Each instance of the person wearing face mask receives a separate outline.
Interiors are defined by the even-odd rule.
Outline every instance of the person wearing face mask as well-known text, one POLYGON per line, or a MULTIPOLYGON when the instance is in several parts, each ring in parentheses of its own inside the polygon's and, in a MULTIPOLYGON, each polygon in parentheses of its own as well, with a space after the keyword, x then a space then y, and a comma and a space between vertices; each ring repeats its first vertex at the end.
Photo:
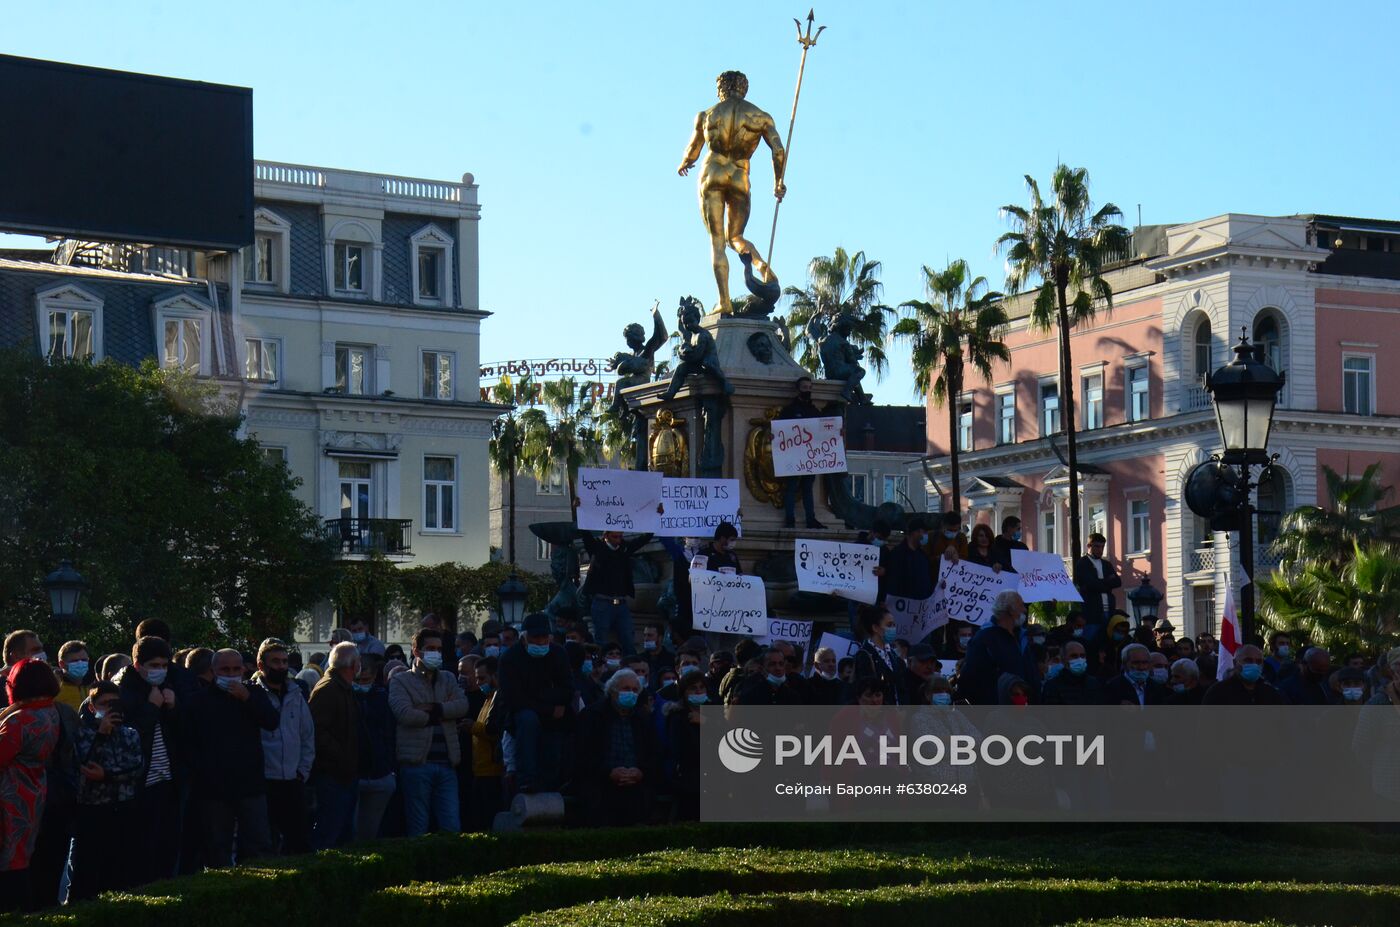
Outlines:
POLYGON ((1285 631, 1274 631, 1268 638, 1269 655, 1264 662, 1264 674, 1267 681, 1278 686, 1298 671, 1298 666, 1291 635, 1285 631))
POLYGON ((1348 706, 1360 706, 1366 704, 1370 697, 1364 671, 1353 667, 1344 667, 1332 674, 1329 681, 1334 694, 1334 704, 1348 706))
POLYGON ((1014 571, 1011 558, 1011 550, 1028 550, 1027 546, 1022 539, 1022 525, 1020 517, 1009 515, 1003 519, 1001 533, 995 540, 993 546, 995 560, 1003 570, 1014 571))
POLYGON ((699 821, 700 763, 700 737, 702 721, 701 707, 710 703, 705 677, 698 668, 683 670, 677 684, 679 699, 667 706, 667 739, 668 743, 667 764, 672 771, 672 789, 676 821, 699 821))
POLYGON ((885 705, 909 704, 908 692, 902 690, 907 667, 893 645, 897 635, 894 618, 878 606, 863 606, 857 619, 864 640, 854 655, 854 668, 851 692, 857 692, 870 680, 877 680, 883 687, 885 705))
POLYGON ((1103 703, 1103 686, 1100 680, 1090 672, 1085 646, 1078 640, 1069 640, 1061 646, 1062 668, 1054 677, 1046 680, 1041 691, 1043 704, 1058 705, 1098 705, 1103 703))
POLYGON ((908 700, 908 704, 917 704, 918 693, 924 692, 928 682, 940 669, 936 653, 931 645, 919 643, 910 646, 905 657, 906 667, 901 677, 900 690, 908 700))
POLYGON ((1211 685, 1202 701, 1202 705, 1282 705, 1287 704, 1276 688, 1263 678, 1264 654, 1260 648, 1250 643, 1238 647, 1234 655, 1235 668, 1229 677, 1211 685))
POLYGON ((90 668, 89 651, 85 642, 74 640, 64 643, 60 648, 58 654, 58 674, 60 682, 60 692, 56 701, 78 711, 86 697, 94 678, 90 668))
POLYGON ((396 748, 400 765, 400 789, 404 804, 405 829, 408 836, 418 836, 428 832, 430 820, 442 831, 460 831, 460 811, 455 770, 462 758, 456 722, 467 714, 469 703, 451 671, 443 671, 442 632, 422 627, 414 636, 412 653, 414 658, 412 669, 395 674, 389 685, 389 702, 397 721, 396 748))
POLYGON ((533 613, 524 619, 524 637, 501 657, 499 664, 498 689, 488 716, 488 729, 494 737, 510 732, 515 751, 516 788, 523 793, 557 791, 562 781, 562 766, 565 739, 573 727, 574 688, 564 647, 552 642, 550 619, 545 613, 533 613))
POLYGON ((178 699, 167 678, 172 652, 165 639, 152 635, 138 639, 131 653, 132 664, 119 671, 113 681, 119 688, 122 716, 141 738, 144 774, 136 799, 134 817, 142 823, 136 846, 131 849, 131 884, 138 885, 175 875, 181 842, 181 814, 180 791, 187 770, 171 761, 178 746, 186 700, 178 699))
POLYGON ((1181 658, 1170 664, 1170 687, 1172 691, 1167 700, 1167 705, 1176 705, 1197 706, 1201 705, 1207 690, 1201 685, 1199 667, 1193 659, 1181 658))
POLYGON ((309 779, 315 754, 316 737, 310 709, 300 685, 289 678, 288 649, 286 644, 275 638, 268 638, 260 644, 256 658, 258 669, 250 684, 264 691, 280 719, 276 729, 262 733, 268 815, 273 849, 286 854, 306 853, 309 849, 309 822, 306 811, 305 785, 309 779))
POLYGON ((1381 667, 1380 680, 1373 688, 1374 693, 1368 701, 1367 705, 1391 705, 1400 706, 1400 646, 1390 649, 1380 660, 1381 667))
POLYGON ((706 570, 713 572, 733 571, 734 575, 744 575, 738 556, 734 553, 738 538, 738 530, 729 522, 721 522, 715 529, 712 541, 698 552, 698 556, 706 558, 706 570))
POLYGON ((192 804, 198 809, 204 840, 204 865, 222 869, 266 854, 271 850, 262 735, 278 728, 279 716, 263 688, 243 684, 243 656, 237 649, 220 649, 213 656, 214 685, 194 693, 186 710, 188 746, 192 764, 192 804))
POLYGON ((1153 677, 1152 653, 1144 644, 1132 643, 1124 647, 1121 652, 1122 673, 1106 682, 1104 693, 1104 703, 1111 705, 1136 705, 1140 706, 1165 704, 1169 691, 1164 683, 1157 682, 1153 677))
POLYGON ((654 792, 660 781, 661 759, 657 751, 655 732, 651 719, 643 709, 641 685, 633 671, 622 669, 609 678, 604 699, 580 713, 574 741, 574 784, 582 817, 586 823, 596 826, 623 826, 644 823, 650 819, 654 792))
POLYGON ((903 540, 898 544, 884 549, 881 554, 879 566, 873 571, 879 578, 877 601, 883 600, 884 596, 891 595, 913 599, 926 599, 934 594, 934 575, 931 563, 924 551, 924 546, 927 536, 926 523, 922 515, 910 515, 906 521, 903 540))
POLYGON ((111 851, 137 823, 132 816, 137 789, 143 773, 140 735, 122 721, 119 689, 110 682, 94 683, 81 709, 76 751, 82 762, 75 831, 69 859, 69 902, 95 898, 100 892, 125 889, 130 886, 126 861, 111 856, 111 851))
POLYGON ((362 618, 354 618, 349 624, 350 639, 356 646, 362 657, 366 655, 384 656, 386 651, 385 644, 380 640, 370 633, 368 623, 362 618))
MULTIPOLYGON (((826 527, 815 518, 814 486, 815 476, 782 477, 784 489, 784 528, 796 528, 796 496, 801 493, 805 519, 805 526, 814 530, 826 527)), ((813 380, 806 375, 797 380, 797 397, 782 409, 775 420, 779 421, 822 417, 823 413, 816 407, 812 400, 813 380)))
POLYGON ((957 512, 948 511, 940 516, 938 534, 931 536, 925 547, 925 551, 936 571, 939 567, 939 561, 945 558, 953 562, 969 556, 969 544, 968 539, 962 528, 961 520, 957 512))
POLYGON ((484 694, 485 701, 471 724, 471 736, 472 776, 470 792, 470 829, 483 832, 490 832, 496 814, 503 808, 503 779, 505 772, 502 757, 500 736, 491 734, 487 721, 498 693, 497 682, 498 660, 488 657, 478 662, 475 669, 477 689, 484 694))
MULTIPOLYGON (((651 541, 652 533, 641 534, 625 541, 621 531, 602 532, 601 539, 590 532, 580 530, 579 534, 591 561, 579 595, 589 602, 593 638, 598 644, 606 645, 616 631, 618 643, 628 652, 636 646, 630 602, 635 593, 633 574, 633 556, 651 541)), ((581 502, 575 497, 573 504, 576 510, 581 502)))
POLYGON ((676 662, 676 657, 673 651, 665 647, 663 639, 663 631, 660 625, 647 624, 643 629, 642 654, 646 660, 650 676, 655 679, 661 666, 669 665, 674 666, 676 662))
POLYGON ((1026 606, 1018 592, 1007 590, 998 593, 993 603, 992 621, 973 636, 959 673, 959 696, 973 705, 994 705, 999 703, 997 685, 1002 674, 1011 674, 1038 688, 1040 680, 1032 653, 1020 646, 1019 631, 1025 618, 1026 606))
POLYGON ((838 674, 838 663, 834 652, 830 647, 818 648, 814 655, 812 674, 808 679, 806 688, 808 704, 819 705, 838 705, 846 703, 843 683, 838 674))
MULTIPOLYGON (((376 839, 382 835, 382 827, 386 811, 397 787, 395 738, 397 723, 388 701, 388 691, 382 680, 383 657, 370 656, 361 658, 360 668, 350 685, 359 720, 356 736, 359 757, 356 770, 358 779, 355 813, 355 840, 359 842, 376 839)), ((342 705, 341 710, 349 710, 349 706, 342 705)))
POLYGON ((1312 646, 1305 651, 1301 669, 1287 676, 1276 684, 1279 692, 1289 704, 1296 705, 1317 706, 1335 704, 1340 700, 1329 682, 1331 671, 1330 653, 1324 648, 1312 646))
POLYGON ((1163 686, 1169 686, 1170 674, 1171 659, 1165 652, 1153 651, 1150 655, 1150 675, 1153 682, 1163 686))
POLYGON ((330 653, 327 671, 312 692, 309 708, 315 723, 315 755, 311 779, 317 805, 314 829, 311 836, 314 849, 320 850, 342 845, 353 839, 356 831, 360 772, 369 752, 369 745, 360 740, 367 732, 361 701, 356 694, 356 683, 365 659, 373 660, 377 657, 362 658, 354 641, 338 643, 330 653))
POLYGON ((1115 594, 1123 584, 1117 568, 1110 558, 1105 557, 1106 537, 1096 532, 1089 535, 1086 546, 1086 554, 1075 561, 1073 581, 1083 600, 1082 608, 1087 624, 1094 626, 1104 625, 1116 606, 1115 594))
POLYGON ((805 701, 797 679, 789 679, 786 653, 775 647, 764 652, 761 658, 763 668, 760 673, 746 680, 739 692, 738 705, 800 705, 805 701))
POLYGON ((1101 680, 1106 681, 1120 674, 1122 666, 1121 657, 1123 648, 1132 641, 1129 621, 1126 615, 1116 613, 1109 618, 1105 634, 1105 638, 1102 648, 1090 654, 1091 670, 1095 671, 1101 680))

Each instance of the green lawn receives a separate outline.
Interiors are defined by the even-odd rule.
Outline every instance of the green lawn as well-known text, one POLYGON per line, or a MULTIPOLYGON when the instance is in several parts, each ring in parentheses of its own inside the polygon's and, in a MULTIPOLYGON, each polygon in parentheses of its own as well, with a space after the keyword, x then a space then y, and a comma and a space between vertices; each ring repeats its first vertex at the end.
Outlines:
POLYGON ((1180 924, 1400 924, 1400 839, 1345 827, 1142 827, 1107 831, 1089 828, 940 825, 883 826, 695 825, 685 827, 432 837, 392 842, 180 879, 59 911, 4 922, 29 927, 121 927, 161 923, 245 927, 248 922, 334 924, 344 927, 412 927, 463 923, 476 927, 564 927, 568 925, 706 925, 776 927, 836 924, 890 927, 891 918, 914 916, 934 924, 952 917, 969 925, 1103 925, 1107 927, 1167 927, 1180 924))

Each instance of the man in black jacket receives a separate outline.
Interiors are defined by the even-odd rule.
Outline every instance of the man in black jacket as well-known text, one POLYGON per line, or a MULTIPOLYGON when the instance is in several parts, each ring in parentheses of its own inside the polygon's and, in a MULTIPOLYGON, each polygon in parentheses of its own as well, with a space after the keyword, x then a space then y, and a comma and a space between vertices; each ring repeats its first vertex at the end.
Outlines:
POLYGON ((1277 689, 1263 679, 1264 654, 1259 647, 1249 644, 1239 646, 1233 657, 1235 667, 1231 675, 1211 686, 1202 701, 1202 705, 1283 705, 1287 703, 1277 689))
POLYGON ((243 658, 238 650, 223 649, 216 652, 212 662, 215 684, 195 693, 185 714, 193 777, 193 798, 202 815, 205 832, 205 863, 212 867, 224 867, 233 863, 235 831, 237 835, 237 862, 242 863, 270 851, 271 843, 267 811, 261 731, 276 731, 281 717, 263 689, 243 684, 243 658))
POLYGON ((1100 626, 1105 624, 1109 615, 1116 606, 1114 599, 1114 591, 1122 586, 1122 581, 1115 566, 1104 554, 1106 539, 1102 534, 1094 533, 1089 536, 1087 544, 1087 555, 1079 558, 1075 563, 1073 582, 1083 598, 1083 613, 1089 626, 1100 626))
MULTIPOLYGON (((807 528, 820 529, 825 526, 816 520, 813 490, 815 477, 811 475, 783 478, 784 488, 784 527, 795 528, 796 495, 801 492, 807 528)), ((781 421, 822 417, 822 413, 812 401, 813 380, 804 375, 797 380, 797 397, 781 410, 777 420, 781 421)))
POLYGON ((1080 705, 1101 705, 1104 700, 1103 684, 1091 673, 1085 647, 1080 640, 1070 640, 1062 645, 1064 668, 1059 674, 1044 684, 1042 698, 1043 704, 1080 705))
POLYGON ((1134 643, 1124 647, 1121 654, 1123 671, 1105 684, 1104 703, 1110 705, 1128 704, 1141 706, 1165 704, 1169 693, 1167 687, 1151 678, 1151 652, 1144 644, 1134 643))
POLYGON ((994 539, 991 549, 994 561, 1001 566, 1003 570, 1015 571, 1011 557, 1011 550, 1028 550, 1028 546, 1024 543, 1022 535, 1022 523, 1020 518, 1013 515, 1003 518, 1001 534, 994 539))
POLYGON ((1008 590, 998 593, 993 606, 992 622, 977 632, 970 643, 959 674, 959 695, 972 704, 998 705, 998 681, 1003 673, 1022 678, 1034 690, 1038 689, 1040 676, 1033 656, 1021 647, 1018 631, 1026 611, 1025 604, 1018 592, 1008 590))
POLYGON ((172 655, 168 643, 157 636, 140 637, 131 651, 132 665, 121 669, 113 680, 119 689, 122 713, 127 724, 138 732, 141 741, 144 773, 135 800, 133 818, 142 822, 129 866, 133 886, 175 876, 182 842, 181 790, 186 781, 186 771, 172 759, 181 748, 182 716, 188 701, 179 698, 168 680, 172 655))
MULTIPOLYGON (((651 540, 652 534, 643 534, 625 542, 621 531, 604 531, 600 539, 589 532, 580 531, 582 541, 591 558, 588 572, 580 592, 589 603, 593 637, 600 646, 607 646, 614 629, 624 652, 632 652, 636 646, 630 602, 635 593, 633 574, 633 555, 651 540)), ((578 508, 580 500, 574 499, 574 509, 578 508)))
POLYGON ((1207 690, 1201 683, 1199 667, 1193 659, 1181 658, 1172 663, 1170 673, 1172 693, 1167 700, 1168 705, 1200 706, 1207 690))
POLYGON ((656 787, 660 784, 661 765, 655 725, 650 714, 642 710, 640 682, 632 671, 623 669, 608 679, 605 697, 581 713, 575 739, 573 780, 584 818, 589 824, 616 826, 644 823, 649 820, 656 787))
POLYGON ((554 791, 560 787, 563 740, 572 725, 571 709, 574 692, 567 655, 563 647, 552 642, 549 617, 543 613, 533 613, 524 619, 524 636, 500 657, 496 695, 487 718, 488 731, 496 737, 509 730, 515 743, 517 786, 521 792, 554 791))
POLYGON ((800 677, 790 678, 785 654, 780 649, 771 648, 763 654, 763 674, 754 676, 746 680, 740 688, 738 699, 739 705, 799 705, 804 703, 804 696, 800 684, 800 677))

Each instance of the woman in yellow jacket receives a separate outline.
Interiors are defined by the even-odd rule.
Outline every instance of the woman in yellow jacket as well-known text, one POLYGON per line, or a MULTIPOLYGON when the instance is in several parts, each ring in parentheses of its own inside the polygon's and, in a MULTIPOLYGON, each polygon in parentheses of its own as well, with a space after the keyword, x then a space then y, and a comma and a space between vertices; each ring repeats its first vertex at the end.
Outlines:
POLYGON ((505 770, 501 760, 501 739, 488 732, 486 722, 496 695, 498 661, 496 657, 485 657, 477 662, 475 669, 478 688, 486 697, 471 726, 473 774, 470 813, 473 830, 490 831, 496 814, 503 809, 503 778, 505 770))

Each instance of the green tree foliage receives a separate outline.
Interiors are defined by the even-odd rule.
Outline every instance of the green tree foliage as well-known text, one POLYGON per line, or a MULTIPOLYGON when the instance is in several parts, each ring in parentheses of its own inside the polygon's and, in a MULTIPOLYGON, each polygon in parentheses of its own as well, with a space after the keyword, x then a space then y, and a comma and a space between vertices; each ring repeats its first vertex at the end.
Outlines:
POLYGON ((570 377, 544 384, 541 391, 541 405, 525 410, 520 417, 524 433, 522 458, 525 467, 539 480, 547 480, 556 468, 564 468, 571 500, 575 497, 577 469, 599 462, 603 455, 603 441, 598 422, 596 405, 585 397, 588 384, 580 385, 570 377))
POLYGON ((1391 495, 1392 489, 1379 481, 1380 463, 1373 463, 1357 478, 1340 474, 1326 465, 1322 467, 1327 488, 1328 506, 1302 506, 1285 516, 1273 547, 1283 557, 1285 566, 1319 559, 1340 566, 1349 558, 1355 545, 1400 544, 1400 507, 1381 508, 1380 504, 1391 495))
POLYGON ((910 300, 900 305, 909 314, 895 325, 894 336, 909 340, 917 393, 947 406, 949 413, 950 476, 952 487, 952 511, 961 512, 958 404, 968 366, 990 381, 994 361, 1010 362, 1010 353, 1002 340, 1008 323, 999 292, 989 291, 985 277, 972 277, 966 261, 958 259, 939 272, 924 265, 926 300, 910 300))
POLYGON ((1005 251, 1008 268, 1006 283, 1010 294, 1034 287, 1035 295, 1031 311, 1031 322, 1041 330, 1058 329, 1060 370, 1061 428, 1066 440, 1069 483, 1071 550, 1076 557, 1083 552, 1080 540, 1080 508, 1073 370, 1070 339, 1073 329, 1093 319, 1099 303, 1112 310, 1112 287, 1100 276, 1103 266, 1126 255, 1130 239, 1128 230, 1110 221, 1123 215, 1111 202, 1094 211, 1090 202, 1087 170, 1058 165, 1052 176, 1052 199, 1046 202, 1035 179, 1026 175, 1030 206, 1007 205, 1001 210, 1014 227, 997 241, 1005 251))
POLYGON ((791 351, 801 365, 815 375, 820 367, 819 351, 821 338, 841 314, 849 314, 854 322, 850 338, 851 344, 864 349, 866 358, 877 379, 882 378, 888 367, 885 345, 891 319, 895 316, 895 309, 879 303, 882 287, 880 262, 868 259, 863 250, 850 255, 839 246, 832 256, 817 256, 808 265, 808 283, 805 288, 789 287, 783 292, 792 299, 788 315, 774 320, 786 327, 791 351))
MULTIPOLYGON (((379 555, 343 564, 333 597, 340 611, 342 625, 362 617, 371 628, 382 630, 384 617, 396 609, 414 618, 429 613, 437 615, 447 628, 462 629, 468 625, 467 617, 493 612, 497 605, 497 590, 513 570, 508 562, 492 562, 475 567, 452 562, 402 567, 396 567, 379 555)), ((551 577, 517 570, 517 574, 527 588, 527 610, 542 610, 557 590, 551 577)))
POLYGON ((60 362, 49 364, 26 354, 0 355, 0 561, 0 607, 11 626, 48 626, 48 604, 41 580, 64 557, 71 559, 90 586, 83 600, 80 632, 96 648, 127 644, 138 621, 153 616, 167 620, 179 641, 253 643, 268 635, 290 635, 297 616, 325 595, 333 580, 334 560, 314 512, 293 495, 296 483, 281 463, 269 461, 254 441, 240 439, 238 411, 210 384, 148 365, 137 370, 114 363, 60 362))

